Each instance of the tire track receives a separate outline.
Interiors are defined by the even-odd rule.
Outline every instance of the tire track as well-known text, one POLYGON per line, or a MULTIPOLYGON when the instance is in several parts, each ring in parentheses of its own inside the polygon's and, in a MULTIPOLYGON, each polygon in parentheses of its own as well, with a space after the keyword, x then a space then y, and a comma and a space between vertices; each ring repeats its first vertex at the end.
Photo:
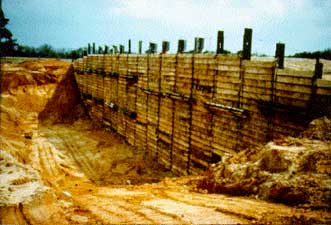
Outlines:
POLYGON ((99 199, 92 195, 88 195, 90 196, 78 196, 74 199, 79 205, 83 206, 88 210, 97 218, 105 223, 117 224, 122 223, 130 223, 126 220, 128 220, 128 216, 127 212, 122 212, 120 208, 115 206, 113 202, 109 201, 105 202, 101 199, 99 199))
MULTIPOLYGON (((202 221, 211 221, 216 222, 221 218, 226 221, 235 222, 243 222, 243 220, 237 217, 224 214, 213 209, 200 206, 190 206, 183 202, 170 199, 165 195, 160 193, 160 191, 156 191, 157 194, 152 199, 148 198, 138 203, 136 199, 123 201, 117 197, 95 195, 91 194, 87 196, 73 196, 74 199, 80 203, 78 204, 87 209, 97 217, 105 222, 120 223, 133 223, 139 221, 139 223, 156 223, 161 221, 171 223, 192 223, 194 221, 194 215, 184 218, 184 214, 179 214, 178 209, 173 211, 169 210, 168 206, 155 206, 148 204, 148 199, 152 202, 155 201, 165 201, 171 205, 169 207, 187 206, 185 207, 189 208, 205 215, 199 219, 201 219, 209 213, 213 215, 202 221)), ((61 141, 71 157, 83 172, 93 181, 95 181, 95 168, 91 164, 88 155, 86 155, 86 148, 79 147, 78 142, 79 135, 70 134, 70 139, 57 131, 57 136, 61 141)), ((163 193, 166 187, 162 185, 155 190, 161 189, 163 193)), ((112 188, 110 186, 109 188, 111 193, 112 188)), ((120 197, 125 198, 125 195, 120 197)))
POLYGON ((32 224, 28 218, 26 216, 24 212, 23 205, 22 203, 19 203, 19 211, 21 214, 24 220, 28 225, 32 224))
POLYGON ((58 186, 57 183, 58 178, 61 170, 56 161, 53 154, 51 152, 51 146, 45 140, 41 139, 39 144, 37 148, 38 150, 39 163, 41 168, 41 173, 43 177, 43 179, 47 180, 48 183, 54 185, 55 187, 58 186))
POLYGON ((10 206, 12 207, 5 208, 0 210, 0 224, 18 224, 22 225, 29 224, 29 221, 26 221, 24 217, 23 213, 18 206, 10 206))
MULTIPOLYGON (((128 211, 129 211, 142 217, 147 221, 154 224, 160 222, 158 221, 162 221, 162 223, 173 223, 171 224, 178 223, 187 223, 188 221, 183 220, 181 217, 175 214, 167 213, 162 211, 157 208, 150 206, 146 206, 142 204, 141 205, 141 201, 145 201, 146 199, 147 198, 136 201, 138 200, 134 196, 130 195, 128 199, 128 197, 124 195, 118 196, 108 196, 99 194, 95 194, 95 197, 96 196, 103 200, 105 199, 109 199, 112 203, 117 205, 117 206, 123 210, 128 211)), ((149 199, 151 200, 155 198, 148 198, 149 199)))
POLYGON ((87 177, 93 181, 95 181, 95 175, 94 170, 90 164, 89 161, 90 161, 84 152, 79 146, 76 146, 73 144, 77 142, 73 140, 75 136, 74 135, 71 137, 71 140, 69 140, 63 135, 57 132, 57 137, 60 138, 66 149, 74 161, 84 173, 87 177))
POLYGON ((44 180, 46 181, 48 185, 52 186, 55 185, 51 179, 55 176, 53 175, 49 165, 44 161, 46 161, 46 157, 45 153, 41 147, 39 146, 37 147, 40 170, 40 173, 43 179, 44 180))
MULTIPOLYGON (((78 197, 80 202, 88 202, 87 207, 91 212, 98 212, 99 213, 102 211, 109 214, 108 217, 114 216, 117 220, 116 224, 117 223, 135 223, 139 220, 139 223, 148 224, 155 224, 161 221, 169 221, 172 223, 178 223, 178 220, 174 220, 168 217, 166 218, 162 215, 158 213, 154 210, 150 210, 142 205, 136 204, 132 204, 125 201, 121 201, 110 198, 106 198, 102 197, 102 198, 92 195, 89 196, 82 197, 82 198, 78 197)), ((111 219, 112 223, 114 218, 111 219)), ((96 213, 95 216, 99 215, 96 213)), ((105 217, 104 213, 102 216, 105 217)))
MULTIPOLYGON (((36 150, 36 155, 40 165, 43 177, 55 180, 58 176, 63 176, 64 187, 55 187, 58 191, 67 191, 69 194, 63 195, 59 192, 58 198, 72 202, 76 206, 84 210, 84 216, 88 217, 90 224, 93 219, 103 224, 116 223, 142 223, 146 224, 165 223, 175 224, 200 223, 251 223, 260 219, 269 214, 276 214, 282 216, 300 215, 293 208, 252 199, 212 194, 206 194, 191 192, 192 184, 196 183, 197 177, 167 178, 158 183, 139 185, 99 185, 100 173, 106 169, 98 164, 98 160, 103 160, 100 164, 110 162, 98 155, 98 144, 106 137, 97 135, 90 137, 91 131, 87 130, 80 133, 76 130, 56 127, 48 130, 48 137, 44 139, 39 139, 39 144, 33 146, 36 150), (74 179, 64 175, 77 173, 77 171, 85 174, 74 179)), ((66 211, 66 215, 69 220, 80 214, 73 211, 66 211)), ((129 175, 120 177, 114 172, 113 176, 117 179, 131 179, 129 175)), ((128 162, 124 161, 117 161, 124 164, 128 162)), ((108 156, 112 157, 113 152, 108 156)))
MULTIPOLYGON (((285 205, 267 202, 260 200, 251 199, 240 197, 230 197, 222 195, 212 194, 188 193, 182 193, 176 192, 172 190, 170 191, 166 190, 163 195, 170 199, 190 205, 200 206, 213 209, 217 212, 237 217, 247 221, 258 221, 263 218, 267 215, 271 215, 276 213, 278 217, 292 217, 295 215, 298 217, 304 216, 317 219, 321 216, 321 212, 307 211, 303 211, 299 209, 293 208, 285 205)), ((326 213, 322 216, 326 218, 326 213)))

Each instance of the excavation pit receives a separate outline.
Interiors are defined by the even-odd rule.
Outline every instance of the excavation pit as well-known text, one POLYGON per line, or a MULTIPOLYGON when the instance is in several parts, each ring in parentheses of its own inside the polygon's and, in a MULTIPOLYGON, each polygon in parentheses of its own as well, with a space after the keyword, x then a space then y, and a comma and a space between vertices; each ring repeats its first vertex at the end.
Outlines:
MULTIPOLYGON (((91 100, 98 106, 101 99, 83 99, 71 64, 55 60, 47 61, 40 60, 13 64, 2 64, 1 119, 0 146, 1 150, 0 171, 0 221, 4 224, 78 224, 137 223, 152 224, 159 223, 180 224, 205 223, 245 223, 279 221, 283 223, 300 222, 331 222, 330 212, 326 210, 313 210, 272 203, 248 197, 238 197, 209 193, 204 189, 198 188, 198 184, 206 179, 206 175, 175 176, 167 164, 163 165, 154 156, 138 147, 144 145, 152 146, 150 142, 141 143, 134 139, 125 140, 122 134, 104 129, 107 124, 101 123, 92 115, 99 115, 97 110, 91 113, 91 100), (139 146, 131 146, 134 142, 139 146)), ((318 164, 318 170, 328 172, 326 161, 318 164)), ((187 115, 175 114, 185 125, 188 121, 187 115)), ((127 110, 125 116, 130 117, 132 110, 127 110)), ((167 106, 168 102, 164 100, 161 107, 167 106)), ((183 163, 183 167, 187 173, 187 163, 183 163)), ((160 132, 165 140, 168 134, 160 132)), ((159 148, 168 149, 165 144, 159 148)), ((136 120, 140 120, 138 112, 136 120)))

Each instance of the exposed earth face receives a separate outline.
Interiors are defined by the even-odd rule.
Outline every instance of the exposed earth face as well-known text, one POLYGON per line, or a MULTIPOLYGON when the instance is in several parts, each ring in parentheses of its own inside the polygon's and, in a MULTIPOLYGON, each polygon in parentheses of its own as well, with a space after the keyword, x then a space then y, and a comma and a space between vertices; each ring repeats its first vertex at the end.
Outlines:
MULTIPOLYGON (((0 220, 2 224, 98 224, 121 223, 179 223, 183 224, 194 223, 272 223, 331 222, 330 210, 323 201, 318 202, 322 209, 313 209, 314 202, 307 206, 291 206, 243 196, 237 197, 221 194, 208 193, 208 187, 202 187, 200 183, 218 181, 222 178, 208 174, 197 176, 175 177, 168 171, 148 160, 144 153, 128 145, 116 134, 105 130, 93 124, 85 114, 71 65, 65 62, 51 60, 26 62, 19 64, 2 64, 0 148, 0 220)), ((261 155, 265 162, 258 162, 268 171, 276 167, 278 173, 284 172, 281 165, 269 165, 268 155, 261 155)), ((330 171, 321 161, 316 168, 329 179, 330 171)), ((235 181, 239 179, 232 170, 228 169, 228 179, 235 181)), ((285 144, 275 142, 269 144, 271 150, 285 144)), ((213 167, 214 169, 220 167, 219 163, 213 167)), ((326 150, 326 154, 330 154, 330 149, 326 150)), ((229 163, 236 163, 235 158, 229 163)), ((239 175, 240 170, 236 170, 239 175)))

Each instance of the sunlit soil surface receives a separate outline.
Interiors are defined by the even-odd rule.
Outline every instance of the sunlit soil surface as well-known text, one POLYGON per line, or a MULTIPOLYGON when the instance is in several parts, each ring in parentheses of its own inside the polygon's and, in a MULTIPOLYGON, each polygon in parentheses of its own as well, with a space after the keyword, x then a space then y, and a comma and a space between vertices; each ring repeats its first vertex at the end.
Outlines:
POLYGON ((330 221, 330 213, 326 211, 303 209, 263 201, 246 197, 235 197, 218 194, 210 194, 205 190, 198 189, 197 184, 205 177, 199 176, 175 177, 168 171, 149 160, 145 153, 127 145, 118 135, 94 126, 84 113, 69 64, 57 61, 31 62, 27 65, 5 65, 4 87, 1 94, 0 161, 0 220, 2 224, 94 224, 129 223, 149 224, 156 223, 182 224, 201 223, 216 223, 227 224, 261 222, 286 223, 296 223, 304 221, 330 221), (17 78, 8 82, 8 73, 17 78))

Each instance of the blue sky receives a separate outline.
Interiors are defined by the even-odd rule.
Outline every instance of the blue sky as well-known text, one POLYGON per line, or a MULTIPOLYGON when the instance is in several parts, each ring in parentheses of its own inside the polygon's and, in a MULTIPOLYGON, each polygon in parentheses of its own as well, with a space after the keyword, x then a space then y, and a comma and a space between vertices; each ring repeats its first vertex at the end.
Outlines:
POLYGON ((331 0, 209 0, 2 0, 5 14, 10 20, 8 27, 20 44, 37 47, 45 43, 49 44, 58 49, 65 48, 75 48, 86 46, 90 42, 94 42, 98 45, 112 45, 127 44, 128 39, 132 39, 133 51, 137 51, 139 39, 143 41, 143 48, 147 50, 148 42, 157 42, 159 51, 163 40, 170 41, 170 51, 175 52, 178 39, 187 39, 188 50, 193 48, 194 37, 205 37, 205 50, 215 50, 217 30, 224 30, 225 40, 225 48, 233 52, 241 50, 244 28, 248 27, 253 29, 253 44, 252 51, 272 55, 275 51, 275 44, 280 41, 286 43, 286 55, 301 51, 309 51, 322 50, 331 47, 331 0))

